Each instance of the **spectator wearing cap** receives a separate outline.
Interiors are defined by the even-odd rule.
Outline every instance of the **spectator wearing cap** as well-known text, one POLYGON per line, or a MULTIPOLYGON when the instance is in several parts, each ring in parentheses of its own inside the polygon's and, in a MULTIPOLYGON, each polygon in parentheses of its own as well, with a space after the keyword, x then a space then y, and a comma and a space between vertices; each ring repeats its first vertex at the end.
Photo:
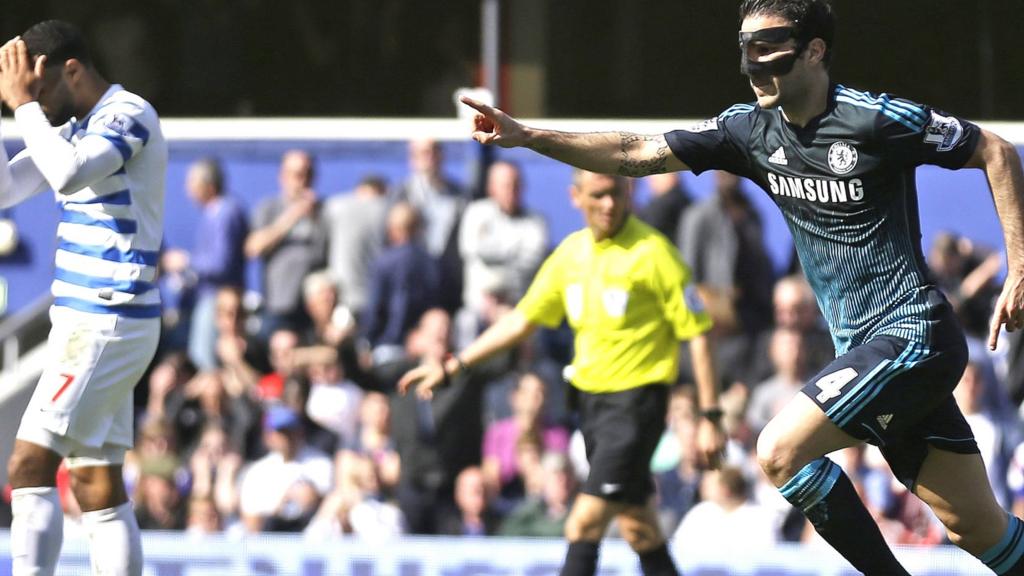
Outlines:
POLYGON ((185 527, 185 508, 182 504, 182 495, 175 482, 175 476, 178 466, 177 459, 172 456, 166 456, 144 460, 140 467, 140 474, 134 496, 136 518, 141 529, 180 530, 185 527))
POLYGON ((266 531, 301 531, 315 512, 320 500, 332 488, 332 462, 330 456, 305 444, 300 415, 290 408, 275 404, 267 408, 264 417, 264 441, 269 452, 242 471, 240 483, 240 510, 244 528, 251 533, 266 531))

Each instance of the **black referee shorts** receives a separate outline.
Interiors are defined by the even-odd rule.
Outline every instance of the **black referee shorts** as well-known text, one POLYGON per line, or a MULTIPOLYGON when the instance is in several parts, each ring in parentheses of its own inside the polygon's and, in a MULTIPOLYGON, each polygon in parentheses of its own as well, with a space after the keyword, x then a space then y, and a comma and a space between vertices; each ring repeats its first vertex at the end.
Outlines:
POLYGON ((620 392, 600 393, 577 392, 581 431, 583 435, 590 468, 589 475, 583 487, 583 492, 603 499, 644 506, 655 490, 650 471, 650 461, 666 427, 666 416, 669 385, 651 384, 620 392))

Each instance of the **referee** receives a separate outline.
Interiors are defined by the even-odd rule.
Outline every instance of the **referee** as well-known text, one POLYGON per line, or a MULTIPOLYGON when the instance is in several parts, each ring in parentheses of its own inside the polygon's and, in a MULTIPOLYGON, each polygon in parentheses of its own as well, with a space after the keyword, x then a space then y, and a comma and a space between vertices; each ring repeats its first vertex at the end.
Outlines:
POLYGON ((667 549, 651 499, 654 490, 648 464, 664 428, 668 391, 678 374, 678 341, 689 340, 703 416, 697 437, 704 465, 717 466, 724 439, 720 426, 715 374, 707 331, 712 325, 689 281, 689 272, 670 241, 630 214, 630 186, 624 177, 575 170, 571 189, 572 201, 582 213, 587 227, 568 236, 543 264, 528 291, 515 310, 498 321, 460 354, 442 364, 430 363, 411 370, 398 382, 401 393, 415 385, 419 395, 430 398, 431 390, 460 371, 528 337, 538 325, 556 327, 566 317, 575 334, 575 356, 570 371, 591 471, 575 502, 564 527, 569 544, 562 575, 593 575, 596 571, 599 543, 613 517, 617 519, 623 536, 638 555, 644 575, 678 575, 667 549))

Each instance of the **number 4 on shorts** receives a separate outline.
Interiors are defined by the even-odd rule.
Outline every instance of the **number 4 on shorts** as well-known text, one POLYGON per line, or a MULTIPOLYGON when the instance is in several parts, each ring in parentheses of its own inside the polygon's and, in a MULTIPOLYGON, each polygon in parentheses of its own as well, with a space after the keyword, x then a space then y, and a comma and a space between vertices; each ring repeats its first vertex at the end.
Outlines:
POLYGON ((823 403, 841 394, 841 389, 858 375, 857 371, 850 367, 847 367, 824 376, 818 380, 815 384, 821 391, 816 398, 819 403, 823 403))

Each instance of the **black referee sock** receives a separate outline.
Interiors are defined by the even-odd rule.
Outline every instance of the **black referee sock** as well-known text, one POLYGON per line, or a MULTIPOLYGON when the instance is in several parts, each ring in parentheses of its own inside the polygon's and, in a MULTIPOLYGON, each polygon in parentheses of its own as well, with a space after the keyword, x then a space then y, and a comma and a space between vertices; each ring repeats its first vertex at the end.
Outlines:
POLYGON ((642 572, 646 576, 679 576, 679 573, 669 553, 666 543, 662 543, 659 547, 642 553, 638 553, 642 572))
POLYGON ((560 576, 594 576, 597 567, 599 546, 599 542, 577 541, 579 542, 570 542, 567 551, 564 564, 560 572, 560 576))
POLYGON ((826 458, 821 458, 810 463, 780 489, 781 494, 792 504, 802 510, 820 535, 858 570, 869 576, 909 576, 908 572, 900 565, 882 536, 877 524, 868 512, 849 479, 841 469, 826 458))

